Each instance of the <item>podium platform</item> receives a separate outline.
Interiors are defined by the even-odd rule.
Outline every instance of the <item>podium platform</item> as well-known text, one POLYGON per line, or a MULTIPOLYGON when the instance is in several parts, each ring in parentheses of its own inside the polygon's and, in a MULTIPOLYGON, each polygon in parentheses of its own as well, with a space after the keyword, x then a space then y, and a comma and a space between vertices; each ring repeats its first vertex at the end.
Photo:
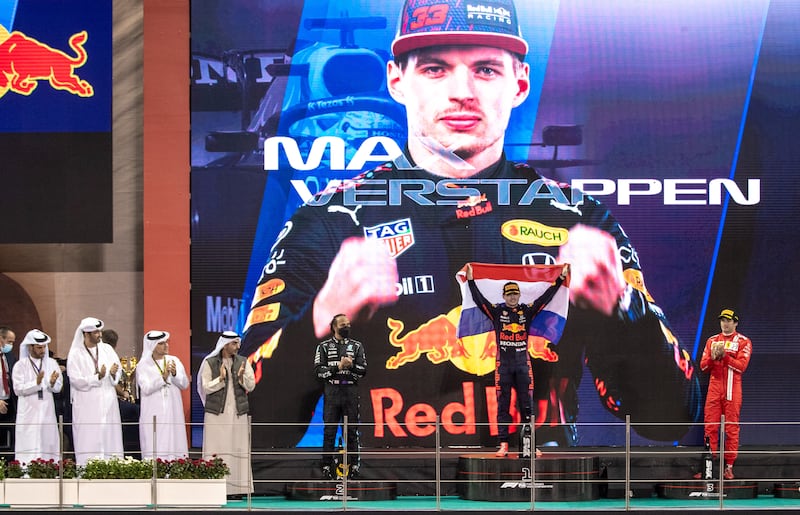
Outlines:
MULTIPOLYGON (((659 498, 678 499, 719 499, 719 480, 714 480, 707 482, 699 480, 693 481, 682 481, 666 483, 661 483, 656 485, 656 492, 659 498)), ((748 481, 725 480, 723 487, 723 495, 724 499, 755 499, 758 495, 758 482, 748 481)))
POLYGON ((773 490, 775 498, 781 498, 800 499, 800 482, 783 482, 779 483, 775 483, 773 490))
MULTIPOLYGON (((286 484, 286 498, 290 500, 333 501, 340 501, 344 499, 345 486, 343 481, 324 481, 301 482, 286 484)), ((347 501, 373 501, 394 500, 397 496, 397 488, 395 483, 374 481, 348 481, 346 486, 347 492, 347 501)))
POLYGON ((598 499, 600 495, 600 461, 598 456, 586 456, 569 453, 561 455, 557 454, 550 454, 534 459, 534 473, 531 474, 531 458, 520 459, 514 454, 501 458, 485 454, 459 456, 457 469, 458 493, 461 498, 467 500, 500 501, 529 501, 531 497, 531 486, 535 487, 535 501, 582 501, 598 499))

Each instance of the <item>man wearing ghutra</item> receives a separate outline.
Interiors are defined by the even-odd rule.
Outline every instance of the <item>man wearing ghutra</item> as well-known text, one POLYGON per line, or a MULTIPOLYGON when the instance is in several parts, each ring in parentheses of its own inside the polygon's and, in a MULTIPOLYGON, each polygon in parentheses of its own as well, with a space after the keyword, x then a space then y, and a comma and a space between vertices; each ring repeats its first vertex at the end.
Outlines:
POLYGON ((34 459, 59 460, 59 439, 53 394, 62 391, 63 380, 58 363, 49 356, 49 345, 51 338, 41 330, 35 329, 28 332, 20 345, 19 358, 13 369, 13 387, 18 399, 16 422, 15 459, 23 463, 28 463, 34 459))
POLYGON ((104 326, 103 322, 97 318, 87 317, 82 320, 76 330, 67 361, 67 373, 70 381, 73 412, 73 435, 76 461, 78 465, 85 465, 90 458, 107 458, 124 455, 119 407, 115 387, 121 376, 120 361, 113 348, 101 340, 101 332, 104 326))
POLYGON ((241 344, 241 337, 233 331, 226 331, 220 335, 214 350, 205 357, 199 368, 197 386, 205 411, 203 445, 203 458, 208 459, 215 455, 222 458, 232 471, 227 482, 227 493, 229 498, 240 498, 244 495, 253 491, 252 480, 252 471, 249 458, 249 408, 248 395, 255 387, 255 379, 252 367, 247 362, 246 358, 237 354, 241 344))
POLYGON ((188 453, 185 419, 181 391, 189 387, 189 380, 183 365, 178 358, 169 354, 169 343, 170 333, 163 331, 149 331, 143 337, 143 351, 136 372, 136 379, 140 397, 140 407, 139 430, 142 458, 147 459, 159 458, 168 460, 186 457, 188 453), (153 417, 157 418, 154 429, 153 417))

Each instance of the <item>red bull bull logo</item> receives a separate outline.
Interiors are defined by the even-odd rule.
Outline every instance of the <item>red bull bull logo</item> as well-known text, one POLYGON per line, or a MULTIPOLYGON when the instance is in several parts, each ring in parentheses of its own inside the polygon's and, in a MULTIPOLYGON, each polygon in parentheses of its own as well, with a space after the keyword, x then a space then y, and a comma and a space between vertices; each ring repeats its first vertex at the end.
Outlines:
POLYGON ((386 323, 390 329, 389 340, 390 344, 401 349, 396 355, 389 358, 386 363, 386 369, 396 369, 407 363, 415 361, 424 353, 433 364, 439 364, 454 358, 464 356, 468 354, 456 336, 456 325, 445 315, 440 315, 401 336, 405 326, 404 322, 389 318, 386 323))
POLYGON ((398 353, 388 359, 386 363, 386 369, 397 369, 405 364, 417 361, 424 354, 430 362, 437 365, 448 361, 461 370, 479 376, 494 372, 495 364, 495 338, 493 332, 461 338, 456 338, 456 331, 461 309, 459 305, 447 313, 437 316, 404 334, 405 323, 391 318, 386 321, 390 331, 388 340, 391 345, 400 349, 398 353))
MULTIPOLYGON (((456 331, 461 309, 460 305, 444 315, 439 315, 413 329, 403 334, 406 327, 404 322, 390 318, 386 322, 390 331, 388 338, 389 344, 401 350, 388 359, 385 365, 387 369, 397 369, 408 363, 414 362, 424 355, 432 363, 437 365, 449 361, 462 371, 479 376, 494 372, 497 350, 495 333, 492 331, 476 335, 457 338, 456 331)), ((528 351, 533 358, 551 362, 558 362, 558 356, 549 346, 551 341, 538 336, 528 336, 528 351)), ((519 324, 506 324, 518 326, 514 329, 520 329, 519 324)))
POLYGON ((550 341, 540 336, 530 336, 528 340, 528 350, 531 357, 535 359, 538 359, 549 362, 558 362, 558 354, 550 348, 550 341))
POLYGON ((503 331, 514 333, 519 333, 525 331, 525 327, 523 325, 516 323, 511 323, 507 324, 504 324, 502 328, 503 331))
POLYGON ((18 31, 9 32, 0 25, 0 98, 10 91, 23 95, 29 95, 37 88, 39 81, 47 81, 52 88, 65 91, 81 97, 90 97, 95 94, 92 85, 75 75, 75 69, 81 67, 87 62, 88 56, 84 48, 88 35, 85 30, 71 36, 68 43, 75 56, 70 56, 18 31))

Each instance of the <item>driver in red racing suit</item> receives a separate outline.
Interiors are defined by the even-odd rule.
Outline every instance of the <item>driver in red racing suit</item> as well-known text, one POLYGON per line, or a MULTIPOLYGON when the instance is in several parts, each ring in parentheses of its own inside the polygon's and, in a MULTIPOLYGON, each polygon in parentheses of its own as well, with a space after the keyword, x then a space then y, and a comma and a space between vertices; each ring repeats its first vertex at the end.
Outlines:
POLYGON ((725 466, 723 477, 730 480, 734 479, 733 466, 738 455, 739 433, 739 418, 742 402, 742 375, 748 367, 752 352, 752 342, 748 337, 738 332, 739 316, 732 309, 723 309, 718 317, 721 328, 721 332, 709 338, 705 345, 700 364, 701 370, 710 374, 709 382, 704 411, 705 425, 704 433, 710 444, 711 450, 715 456, 719 449, 721 416, 725 415, 725 466))
POLYGON ((529 65, 522 61, 528 46, 520 36, 513 4, 508 0, 508 21, 468 22, 467 5, 453 0, 441 1, 446 24, 434 27, 419 22, 416 0, 406 0, 385 81, 392 97, 407 108, 408 137, 405 155, 336 187, 332 185, 297 210, 281 231, 267 257, 245 326, 244 347, 256 363, 259 383, 251 397, 256 422, 294 422, 297 426, 264 426, 254 433, 254 445, 293 446, 302 438, 320 394, 312 376, 297 374, 296 356, 310 354, 335 313, 344 313, 359 327, 375 361, 369 380, 371 406, 362 413, 362 423, 375 425, 365 445, 408 445, 410 436, 432 439, 432 416, 454 406, 469 416, 442 433, 442 444, 475 444, 475 419, 487 420, 490 404, 483 376, 462 362, 493 359, 488 349, 476 357, 454 336, 461 291, 453 277, 464 263, 533 264, 571 263, 570 313, 557 348, 548 348, 534 361, 537 442, 577 445, 578 387, 584 364, 590 369, 601 405, 620 419, 629 413, 640 436, 669 442, 680 438, 699 414, 699 385, 691 359, 671 331, 665 315, 647 291, 636 252, 612 214, 598 200, 539 176, 533 168, 507 161, 502 149, 511 111, 526 99, 530 90, 529 65))

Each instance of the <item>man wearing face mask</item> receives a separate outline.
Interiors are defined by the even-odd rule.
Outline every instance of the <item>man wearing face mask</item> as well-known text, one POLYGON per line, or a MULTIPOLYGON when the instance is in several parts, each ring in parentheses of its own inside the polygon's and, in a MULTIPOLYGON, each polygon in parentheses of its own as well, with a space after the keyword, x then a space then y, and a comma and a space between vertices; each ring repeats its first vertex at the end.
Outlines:
POLYGON ((348 316, 337 313, 330 322, 330 328, 333 334, 332 338, 325 340, 317 346, 314 363, 317 377, 324 381, 324 400, 323 419, 324 423, 322 471, 324 479, 333 479, 335 474, 334 467, 334 442, 338 426, 345 415, 348 419, 347 436, 350 470, 342 469, 340 475, 348 475, 352 479, 357 479, 360 474, 359 435, 360 410, 357 383, 366 374, 367 366, 363 343, 349 338, 351 326, 348 316))
POLYGON ((15 332, 8 327, 2 326, 0 329, 0 361, 0 382, 0 446, 14 448, 14 433, 13 424, 15 420, 16 412, 16 400, 13 391, 13 385, 11 373, 16 360, 12 351, 15 341, 15 332))

